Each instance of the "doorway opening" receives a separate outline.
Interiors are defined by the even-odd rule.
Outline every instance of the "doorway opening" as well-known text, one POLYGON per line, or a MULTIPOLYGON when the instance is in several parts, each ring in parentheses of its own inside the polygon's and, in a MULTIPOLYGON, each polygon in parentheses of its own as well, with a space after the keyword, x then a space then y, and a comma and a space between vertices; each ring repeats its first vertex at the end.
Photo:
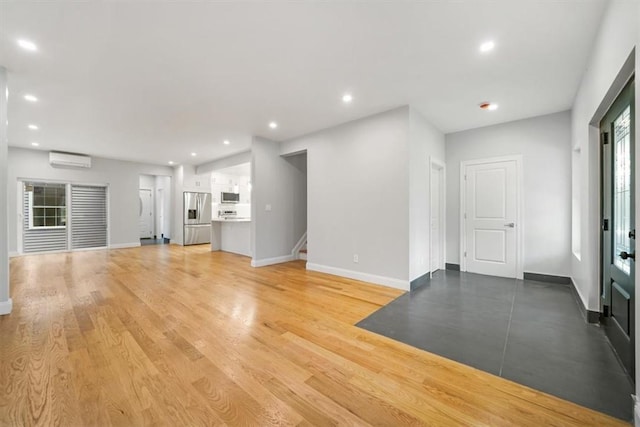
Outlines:
POLYGON ((141 245, 168 244, 171 238, 171 177, 167 176, 145 175, 139 175, 139 197, 138 206, 139 222, 139 236, 141 245))
POLYGON ((430 274, 445 269, 445 234, 446 226, 445 203, 445 164, 432 158, 430 160, 430 232, 429 236, 430 260, 430 266, 429 270, 430 274))

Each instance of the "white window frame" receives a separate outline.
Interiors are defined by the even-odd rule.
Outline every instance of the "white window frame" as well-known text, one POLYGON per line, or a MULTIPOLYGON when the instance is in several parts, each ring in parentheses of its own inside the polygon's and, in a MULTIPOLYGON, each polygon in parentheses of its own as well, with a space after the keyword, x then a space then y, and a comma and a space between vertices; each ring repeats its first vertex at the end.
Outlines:
MULTIPOLYGON (((32 230, 62 229, 66 229, 68 225, 60 226, 33 226, 33 213, 34 205, 33 198, 34 192, 29 190, 28 194, 29 206, 29 229, 32 230)), ((69 205, 68 194, 68 186, 65 186, 65 206, 64 206, 66 217, 67 215, 66 221, 68 224, 68 209, 69 205)), ((61 206, 37 206, 40 208, 52 208, 59 209, 61 206)))

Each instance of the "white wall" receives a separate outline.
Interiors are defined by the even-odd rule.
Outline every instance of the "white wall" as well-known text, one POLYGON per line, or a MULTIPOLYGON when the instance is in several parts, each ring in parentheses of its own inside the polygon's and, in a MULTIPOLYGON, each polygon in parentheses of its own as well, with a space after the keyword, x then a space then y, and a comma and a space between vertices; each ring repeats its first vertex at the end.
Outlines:
POLYGON ((151 175, 144 175, 144 174, 139 176, 139 189, 149 189, 153 190, 155 187, 155 177, 151 175))
POLYGON ((245 163, 250 163, 252 154, 250 150, 242 152, 226 157, 202 164, 196 167, 196 173, 200 175, 238 165, 245 163))
MULTIPOLYGON (((308 211, 308 268, 407 289, 409 276, 409 107, 403 107, 394 110, 365 118, 288 141, 281 145, 281 155, 307 151, 308 211), (358 254, 359 263, 353 261, 353 254, 358 254)), ((256 188, 260 183, 256 180, 256 188)))
MULTIPOLYGON (((580 217, 580 259, 574 255, 571 259, 571 275, 584 304, 588 310, 600 311, 599 290, 599 259, 600 199, 599 132, 596 126, 589 125, 593 120, 598 121, 602 117, 610 102, 620 88, 612 87, 617 85, 616 78, 638 41, 638 26, 640 22, 637 2, 620 1, 614 0, 609 4, 603 20, 573 106, 571 122, 572 136, 571 147, 580 147, 580 164, 578 169, 581 176, 575 176, 574 188, 580 201, 580 212, 575 214, 580 217)), ((636 100, 638 97, 638 88, 636 84, 636 100)))
POLYGON ((279 143, 258 137, 254 137, 252 146, 251 177, 252 186, 251 221, 253 249, 253 265, 261 265, 275 259, 290 256, 294 247, 306 230, 306 209, 302 201, 306 198, 306 183, 305 174, 297 166, 281 156, 279 143), (268 204, 272 210, 267 210, 268 204))
POLYGON ((410 181, 409 186, 409 246, 409 280, 415 279, 429 272, 430 252, 430 236, 431 232, 430 215, 430 182, 431 178, 430 167, 430 158, 435 159, 441 163, 445 163, 445 135, 429 123, 415 108, 410 107, 409 154, 410 181))
MULTIPOLYGON (((9 252, 8 233, 8 204, 4 204, 0 209, 0 315, 10 313, 12 309, 9 288, 9 267, 8 256, 9 252)), ((0 200, 7 200, 8 179, 7 168, 8 147, 7 130, 7 73, 5 68, 0 65, 0 200)))
POLYGON ((111 246, 139 245, 139 174, 168 175, 173 174, 171 168, 160 166, 92 157, 92 168, 88 169, 55 168, 50 165, 48 152, 10 147, 9 152, 8 178, 9 230, 9 247, 11 252, 17 252, 17 236, 21 229, 20 225, 17 186, 18 180, 23 179, 39 181, 59 181, 75 183, 100 184, 108 184, 110 224, 109 234, 111 246))
POLYGON ((447 225, 446 242, 447 262, 459 264, 460 232, 459 228, 460 168, 460 161, 521 154, 523 158, 524 192, 524 272, 570 276, 571 230, 571 142, 570 111, 533 118, 446 135, 447 225))

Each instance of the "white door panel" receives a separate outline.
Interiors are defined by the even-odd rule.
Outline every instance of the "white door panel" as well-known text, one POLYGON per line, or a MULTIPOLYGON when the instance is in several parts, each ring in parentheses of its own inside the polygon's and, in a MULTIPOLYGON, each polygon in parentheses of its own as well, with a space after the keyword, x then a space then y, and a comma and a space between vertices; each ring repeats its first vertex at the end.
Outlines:
POLYGON ((465 265, 468 272, 506 277, 517 277, 517 240, 516 225, 518 200, 517 189, 517 164, 515 159, 495 162, 467 165, 465 171, 466 178, 465 185, 465 200, 466 216, 464 220, 464 231, 465 265))
POLYGON ((506 178, 504 169, 497 169, 479 170, 475 169, 475 186, 474 190, 475 196, 473 202, 475 209, 475 217, 478 219, 506 219, 506 193, 506 178))
POLYGON ((140 189, 139 192, 140 199, 139 214, 140 238, 153 238, 153 228, 152 195, 152 190, 144 190, 140 189))
POLYGON ((474 232, 474 238, 473 243, 474 249, 472 252, 475 261, 481 261, 501 263, 506 263, 506 257, 505 251, 506 243, 506 236, 504 230, 488 230, 476 229, 474 232))

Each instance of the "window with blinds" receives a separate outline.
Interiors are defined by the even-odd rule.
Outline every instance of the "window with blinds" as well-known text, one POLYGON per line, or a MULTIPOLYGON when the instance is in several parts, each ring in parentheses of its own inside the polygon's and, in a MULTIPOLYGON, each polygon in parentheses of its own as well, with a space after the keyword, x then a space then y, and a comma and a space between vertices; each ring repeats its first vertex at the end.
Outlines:
POLYGON ((107 204, 107 188, 103 186, 73 185, 58 183, 24 182, 23 213, 23 253, 31 253, 107 247, 108 243, 107 235, 108 231, 107 204))
POLYGON ((71 249, 107 247, 107 214, 106 187, 71 185, 71 249))
POLYGON ((68 250, 67 242, 68 238, 66 226, 66 185, 57 183, 32 183, 24 183, 23 212, 23 252, 27 253, 68 250))

